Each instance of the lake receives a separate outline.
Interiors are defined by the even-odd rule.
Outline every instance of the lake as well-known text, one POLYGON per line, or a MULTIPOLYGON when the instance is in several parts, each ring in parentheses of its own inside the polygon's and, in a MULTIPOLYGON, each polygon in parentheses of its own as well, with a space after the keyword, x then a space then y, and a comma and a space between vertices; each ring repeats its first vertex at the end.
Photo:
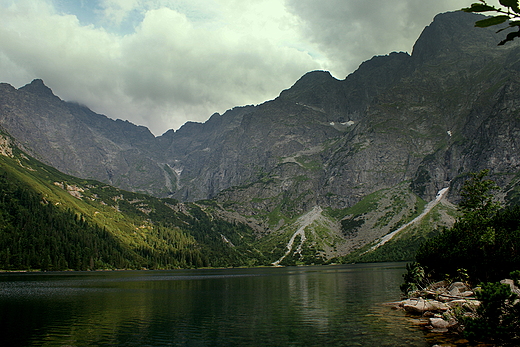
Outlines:
POLYGON ((151 271, 12 273, 0 273, 0 346, 87 346, 91 345, 128 346, 431 346, 432 343, 404 312, 393 310, 382 303, 399 299, 405 263, 383 263, 329 266, 151 271))

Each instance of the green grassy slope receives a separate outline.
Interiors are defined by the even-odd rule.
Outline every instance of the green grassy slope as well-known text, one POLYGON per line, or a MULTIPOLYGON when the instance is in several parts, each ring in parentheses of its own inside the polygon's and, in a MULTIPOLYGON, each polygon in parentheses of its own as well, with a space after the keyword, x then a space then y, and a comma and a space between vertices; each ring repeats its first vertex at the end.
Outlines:
POLYGON ((253 241, 252 230, 245 225, 226 221, 215 217, 202 205, 192 204, 181 204, 172 199, 158 199, 142 194, 127 192, 96 181, 84 180, 66 175, 32 158, 19 149, 5 132, 0 134, 0 269, 16 270, 25 269, 59 270, 72 269, 79 270, 125 268, 169 268, 188 267, 262 265, 266 262, 261 253, 247 251, 253 241))

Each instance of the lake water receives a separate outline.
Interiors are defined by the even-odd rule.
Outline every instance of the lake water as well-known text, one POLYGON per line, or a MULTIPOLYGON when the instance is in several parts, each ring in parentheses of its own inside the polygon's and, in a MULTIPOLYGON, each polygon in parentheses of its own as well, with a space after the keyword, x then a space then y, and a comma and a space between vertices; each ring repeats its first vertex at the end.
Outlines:
POLYGON ((222 269, 151 271, 75 272, 0 274, 0 346, 11 346, 245 346, 432 346, 432 341, 401 311, 393 310, 381 303, 400 299, 399 289, 405 269, 403 263, 385 263, 330 266, 238 269, 222 269))

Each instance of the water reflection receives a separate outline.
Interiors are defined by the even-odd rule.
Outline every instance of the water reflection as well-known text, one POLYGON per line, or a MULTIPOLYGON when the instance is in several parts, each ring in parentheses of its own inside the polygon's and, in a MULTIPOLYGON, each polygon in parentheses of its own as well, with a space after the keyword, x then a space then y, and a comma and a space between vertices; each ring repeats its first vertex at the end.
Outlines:
POLYGON ((403 313, 392 311, 380 303, 397 299, 405 264, 371 264, 343 266, 245 269, 90 273, 0 274, 0 332, 5 345, 68 345, 159 346, 163 345, 184 346, 269 346, 366 345, 394 346, 398 345, 428 346, 420 330, 410 330, 403 313))

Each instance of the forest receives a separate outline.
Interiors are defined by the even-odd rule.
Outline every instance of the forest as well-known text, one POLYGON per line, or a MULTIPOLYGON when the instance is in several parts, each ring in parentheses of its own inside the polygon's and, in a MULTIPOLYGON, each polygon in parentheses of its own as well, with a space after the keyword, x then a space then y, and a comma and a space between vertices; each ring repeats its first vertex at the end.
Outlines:
POLYGON ((63 174, 31 158, 24 156, 23 163, 3 156, 0 165, 0 270, 34 270, 45 271, 68 270, 129 269, 160 269, 267 265, 268 261, 261 252, 252 253, 244 250, 249 249, 254 237, 250 228, 243 224, 227 221, 212 215, 207 206, 192 203, 182 204, 185 212, 175 211, 178 202, 172 199, 159 199, 136 193, 127 192, 96 182, 87 182, 88 189, 81 189, 85 195, 81 200, 72 196, 55 184, 57 180, 66 182, 63 186, 78 186, 83 183, 74 178, 63 174), (222 234, 230 243, 224 243, 222 234))

